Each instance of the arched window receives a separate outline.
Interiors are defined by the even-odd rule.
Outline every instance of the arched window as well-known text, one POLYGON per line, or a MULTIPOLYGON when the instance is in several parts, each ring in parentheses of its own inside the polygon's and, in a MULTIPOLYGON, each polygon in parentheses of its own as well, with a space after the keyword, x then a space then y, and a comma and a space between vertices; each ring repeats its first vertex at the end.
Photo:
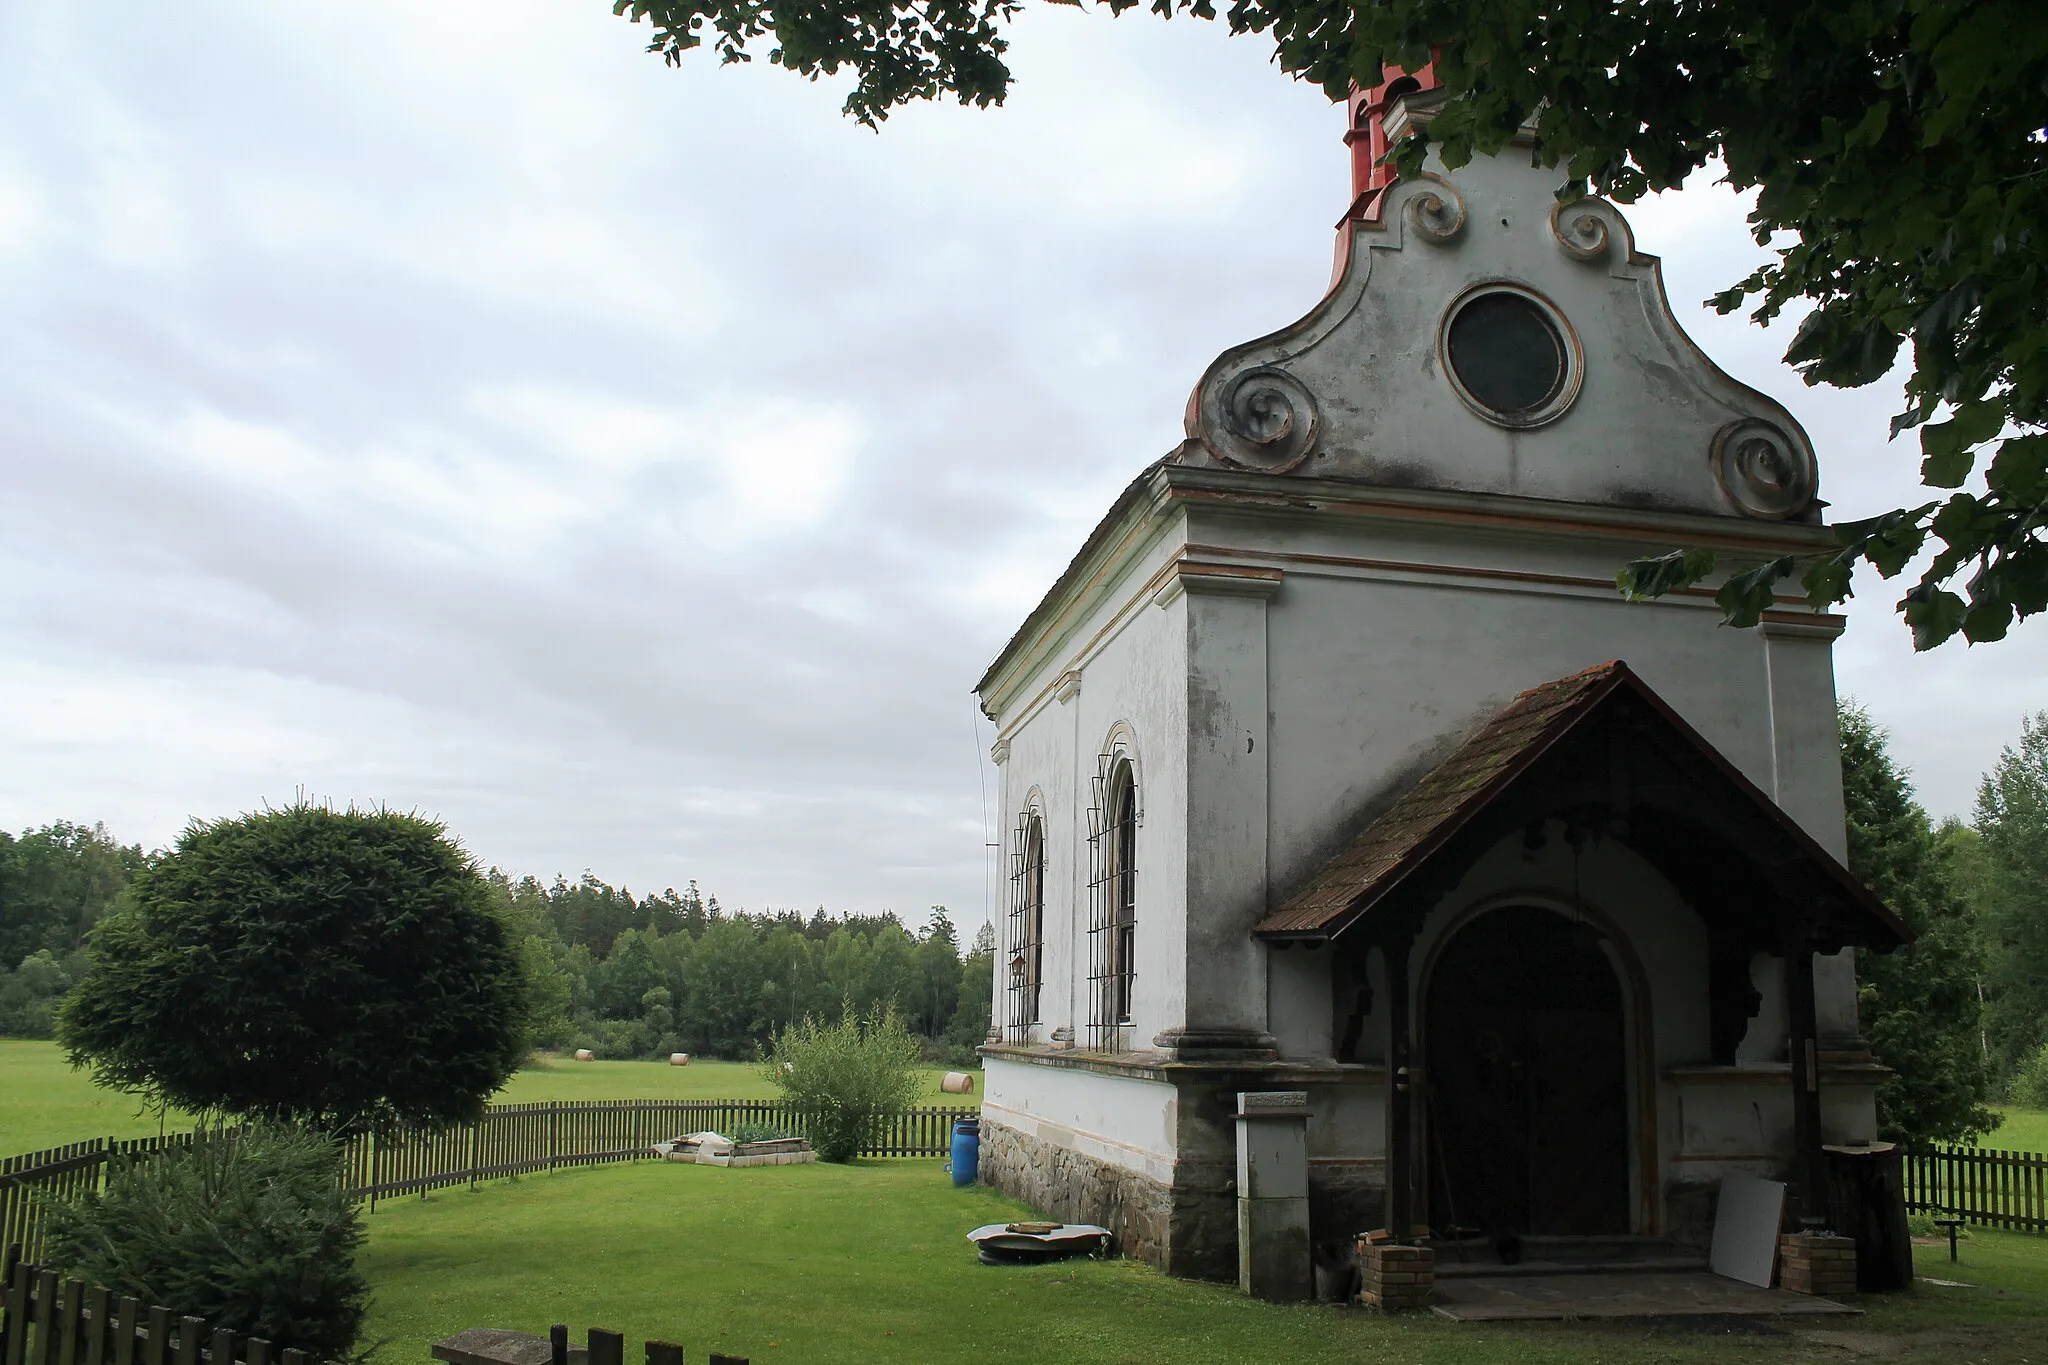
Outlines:
POLYGON ((1110 1023, 1129 1023, 1135 967, 1134 959, 1135 899, 1135 852, 1137 809, 1134 775, 1129 760, 1120 760, 1113 770, 1110 794, 1111 929, 1109 973, 1113 997, 1110 1023))
POLYGON ((1090 812, 1090 892, 1089 957, 1091 1046, 1097 1050, 1120 1051, 1125 1042, 1122 1027, 1130 1022, 1135 978, 1136 836, 1140 813, 1134 768, 1126 752, 1115 750, 1103 757, 1095 782, 1095 799, 1090 812))
POLYGON ((1006 1039, 1015 1042, 1028 1041, 1030 1027, 1039 1021, 1043 978, 1045 865, 1044 825, 1037 810, 1027 810, 1020 820, 1013 837, 1011 868, 1010 928, 1007 937, 1007 1007, 1004 1018, 1006 1039))
POLYGON ((1024 920, 1026 988, 1023 1003, 1023 1022, 1027 1025, 1039 1023, 1043 975, 1045 860, 1043 822, 1035 812, 1028 817, 1025 843, 1024 920))

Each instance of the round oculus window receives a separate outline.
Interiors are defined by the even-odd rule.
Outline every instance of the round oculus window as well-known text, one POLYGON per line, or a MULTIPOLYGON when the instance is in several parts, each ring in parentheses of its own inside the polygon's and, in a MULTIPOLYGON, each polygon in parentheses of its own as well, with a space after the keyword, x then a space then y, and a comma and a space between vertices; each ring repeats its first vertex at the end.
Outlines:
POLYGON ((1444 354, 1452 379, 1464 400, 1483 416, 1499 424, 1518 427, 1539 425, 1561 414, 1576 395, 1578 377, 1575 351, 1553 311, 1534 297, 1515 289, 1494 288, 1472 293, 1453 309, 1444 332, 1444 354))

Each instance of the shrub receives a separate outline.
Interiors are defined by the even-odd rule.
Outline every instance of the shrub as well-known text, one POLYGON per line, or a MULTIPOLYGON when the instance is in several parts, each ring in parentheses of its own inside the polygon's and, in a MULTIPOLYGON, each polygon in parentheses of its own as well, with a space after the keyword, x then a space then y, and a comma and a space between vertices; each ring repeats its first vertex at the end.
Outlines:
POLYGON ((736 1125, 731 1133, 726 1135, 736 1146, 749 1143, 781 1140, 792 1136, 784 1128, 778 1125, 754 1121, 748 1121, 736 1125))
POLYGON ((109 1168, 105 1191, 51 1203, 47 1228, 48 1259, 65 1272, 225 1328, 307 1351, 320 1360, 342 1359, 354 1348, 368 1305, 369 1284, 353 1263, 366 1235, 355 1203, 344 1191, 341 1145, 331 1139, 284 1124, 260 1122, 238 1131, 202 1127, 190 1148, 118 1161, 109 1168))
POLYGON ((524 1057, 527 987, 520 956, 481 873, 438 823, 414 815, 300 805, 187 828, 176 847, 140 872, 122 903, 91 933, 88 970, 59 1011, 59 1033, 74 1064, 92 1066, 94 1082, 190 1110, 292 1119, 338 1133, 386 1119, 433 1125, 473 1119, 524 1057))
POLYGON ((781 1089, 789 1106, 804 1118, 812 1145, 823 1161, 850 1162, 887 1116, 908 1107, 916 1095, 919 1046, 892 1005, 861 1018, 848 1003, 838 1023, 827 1025, 810 1016, 776 1034, 763 1073, 781 1089))
POLYGON ((2012 1078, 2009 1097, 2015 1104, 2030 1108, 2048 1108, 2048 1044, 2031 1053, 2012 1078))
POLYGON ((631 1020, 585 1020, 572 1036, 571 1049, 587 1049, 603 1060, 628 1060, 649 1056, 654 1040, 643 1022, 631 1020))

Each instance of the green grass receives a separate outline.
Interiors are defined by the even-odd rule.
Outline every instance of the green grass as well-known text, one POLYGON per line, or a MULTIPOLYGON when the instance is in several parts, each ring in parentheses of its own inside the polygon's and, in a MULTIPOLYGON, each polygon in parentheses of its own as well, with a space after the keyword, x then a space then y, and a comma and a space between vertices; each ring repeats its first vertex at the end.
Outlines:
MULTIPOLYGON (((127 1138, 155 1135, 161 1130, 156 1112, 143 1113, 136 1099, 94 1087, 84 1073, 71 1070, 54 1042, 0 1039, 0 1155, 10 1155, 103 1136, 127 1138)), ((182 1131, 190 1127, 190 1119, 174 1112, 164 1123, 162 1131, 182 1131)))
POLYGON ((2048 1153, 2048 1111, 2008 1105, 1995 1106, 2004 1116, 2000 1127, 1983 1137, 1978 1145, 1994 1149, 2040 1153, 2048 1153))
MULTIPOLYGON (((154 1135, 161 1130, 156 1112, 143 1113, 136 1099, 94 1087, 85 1072, 71 1070, 55 1042, 0 1039, 0 1157, 102 1136, 126 1138, 154 1135)), ((517 1073, 495 1099, 510 1103, 556 1100, 679 1098, 769 1099, 775 1090, 753 1063, 694 1061, 687 1067, 672 1067, 663 1062, 589 1062, 543 1058, 540 1065, 517 1073)), ((924 1068, 919 1104, 978 1105, 979 1092, 966 1096, 943 1095, 938 1088, 944 1068, 924 1068)), ((173 1111, 162 1123, 163 1131, 181 1131, 191 1126, 190 1117, 173 1111)))
POLYGON ((377 1295, 368 1334, 392 1361, 423 1360, 432 1341, 468 1327, 503 1327, 543 1334, 553 1321, 625 1332, 630 1360, 649 1336, 683 1343, 692 1361, 715 1349, 761 1362, 1172 1362, 1176 1365, 1234 1362, 1704 1362, 1750 1365, 1853 1359, 1859 1353, 1928 1363, 2041 1361, 2048 1318, 2048 1240, 1979 1232, 1955 1275, 1946 1274, 1946 1248, 1920 1248, 1921 1273, 1971 1282, 1968 1290, 1919 1285, 1910 1293, 1864 1299, 1865 1319, 1626 1322, 1497 1325, 1455 1324, 1424 1314, 1391 1319, 1325 1305, 1278 1306, 1250 1300, 1223 1286, 1176 1281, 1133 1261, 1071 1262, 1039 1267, 981 1267, 963 1234, 977 1224, 1020 1217, 1024 1207, 983 1188, 955 1190, 933 1160, 726 1170, 647 1162, 551 1175, 378 1204, 363 1262, 377 1295))

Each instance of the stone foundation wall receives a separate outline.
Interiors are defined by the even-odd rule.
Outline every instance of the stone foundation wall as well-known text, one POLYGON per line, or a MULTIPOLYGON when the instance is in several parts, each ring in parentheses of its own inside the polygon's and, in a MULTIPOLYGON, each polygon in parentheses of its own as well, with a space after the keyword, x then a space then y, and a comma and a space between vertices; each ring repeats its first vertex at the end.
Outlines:
MULTIPOLYGON (((1037 1138, 984 1116, 981 1129, 980 1180, 1060 1221, 1096 1223, 1113 1231, 1119 1251, 1178 1276, 1234 1283, 1238 1278, 1237 1217, 1233 1166, 1211 1161, 1179 1162, 1172 1185, 1037 1138)), ((1312 1169, 1310 1189, 1311 1241, 1346 1247, 1359 1232, 1378 1226, 1385 1203, 1378 1170, 1312 1169)))
MULTIPOLYGON (((1028 1135, 984 1116, 981 1123, 979 1179, 1058 1221, 1099 1224, 1111 1230, 1120 1252, 1168 1270, 1173 1221, 1172 1192, 1166 1185, 1138 1173, 1028 1135)), ((1234 1222, 1230 1229, 1234 1273, 1234 1222)))

